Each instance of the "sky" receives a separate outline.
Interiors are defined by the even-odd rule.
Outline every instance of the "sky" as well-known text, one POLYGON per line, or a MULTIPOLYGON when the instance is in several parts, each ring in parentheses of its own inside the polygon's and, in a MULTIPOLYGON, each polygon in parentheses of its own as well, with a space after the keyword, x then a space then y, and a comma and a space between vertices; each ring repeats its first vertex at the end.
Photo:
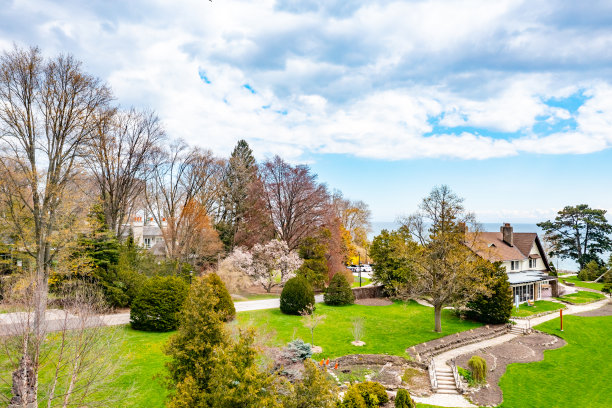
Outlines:
POLYGON ((436 185, 446 184, 465 199, 465 206, 483 222, 533 223, 549 219, 562 207, 581 203, 612 210, 612 148, 612 1, 557 1, 469 0, 465 1, 259 0, 90 1, 0 0, 0 50, 37 44, 48 57, 69 52, 83 62, 84 69, 109 83, 120 106, 156 110, 170 135, 208 149, 221 156, 228 155, 239 139, 247 139, 259 161, 277 154, 293 163, 307 163, 331 189, 340 189, 347 198, 363 200, 371 206, 374 221, 390 221, 415 211, 421 199, 436 185))

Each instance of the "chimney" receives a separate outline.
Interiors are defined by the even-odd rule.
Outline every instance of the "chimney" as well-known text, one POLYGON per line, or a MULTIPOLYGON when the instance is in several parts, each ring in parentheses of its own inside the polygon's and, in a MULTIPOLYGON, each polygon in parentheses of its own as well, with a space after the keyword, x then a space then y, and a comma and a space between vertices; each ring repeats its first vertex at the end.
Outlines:
POLYGON ((465 234, 463 235, 467 234, 468 230, 468 228, 465 222, 460 222, 459 221, 458 226, 460 233, 465 234))
POLYGON ((500 231, 502 234, 502 238, 504 242, 511 246, 513 246, 513 227, 509 224, 511 223, 504 223, 504 224, 501 228, 500 226, 500 231))

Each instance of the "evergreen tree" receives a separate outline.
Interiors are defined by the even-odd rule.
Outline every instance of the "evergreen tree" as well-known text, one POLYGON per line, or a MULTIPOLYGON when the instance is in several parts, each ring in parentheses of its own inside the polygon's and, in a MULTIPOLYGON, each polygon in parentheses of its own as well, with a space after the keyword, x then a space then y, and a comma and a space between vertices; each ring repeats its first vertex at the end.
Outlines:
POLYGON ((476 295, 473 300, 467 303, 468 310, 467 316, 472 319, 487 323, 499 324, 508 322, 512 311, 513 304, 512 293, 505 267, 501 267, 501 263, 498 262, 489 266, 483 265, 483 271, 490 294, 487 295, 481 294, 476 295))
POLYGON ((221 219, 217 225, 217 229, 219 232, 220 238, 228 252, 232 250, 236 244, 236 235, 245 217, 249 204, 249 193, 251 188, 251 184, 255 181, 257 173, 257 164, 252 152, 248 144, 245 140, 240 140, 235 147, 228 161, 223 182, 222 201, 223 211, 221 219))
POLYGON ((547 221, 536 224, 545 231, 545 237, 554 246, 549 256, 558 256, 562 258, 575 260, 579 265, 581 270, 591 261, 596 261, 599 265, 603 264, 600 256, 604 253, 612 250, 612 240, 609 236, 612 232, 612 226, 606 219, 606 210, 600 209, 594 209, 585 204, 574 206, 567 206, 558 212, 557 217, 552 221, 547 221))
POLYGON ((315 288, 319 289, 323 287, 328 276, 329 269, 327 264, 327 260, 326 256, 327 248, 322 242, 323 241, 313 237, 309 237, 304 239, 298 250, 298 254, 304 261, 301 267, 297 270, 297 274, 302 276, 315 288))

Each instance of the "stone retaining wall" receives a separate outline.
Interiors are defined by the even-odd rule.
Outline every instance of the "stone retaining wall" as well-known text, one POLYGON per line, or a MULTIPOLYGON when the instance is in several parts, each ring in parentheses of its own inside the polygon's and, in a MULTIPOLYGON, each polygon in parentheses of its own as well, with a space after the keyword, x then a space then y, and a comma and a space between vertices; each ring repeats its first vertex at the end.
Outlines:
POLYGON ((370 286, 358 288, 352 288, 356 300, 362 299, 373 298, 380 298, 385 297, 382 284, 379 286, 370 286))
POLYGON ((470 344, 478 342, 505 334, 510 330, 511 325, 507 324, 499 325, 488 325, 467 331, 454 334, 416 345, 406 350, 417 362, 424 362, 441 353, 470 344))

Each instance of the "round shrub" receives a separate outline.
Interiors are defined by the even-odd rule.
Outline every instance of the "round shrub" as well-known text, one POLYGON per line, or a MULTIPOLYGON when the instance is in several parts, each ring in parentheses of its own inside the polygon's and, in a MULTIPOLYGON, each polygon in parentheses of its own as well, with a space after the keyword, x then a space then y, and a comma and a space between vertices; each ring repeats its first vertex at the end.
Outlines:
POLYGON ((355 384, 356 389, 357 389, 364 400, 367 408, 375 408, 388 402, 389 400, 388 396, 384 387, 380 383, 376 382, 366 381, 366 382, 355 384))
POLYGON ((472 377, 475 382, 480 383, 486 381, 486 375, 487 367, 486 360, 479 356, 472 356, 468 362, 468 366, 470 367, 472 373, 472 377))
POLYGON ((131 327, 137 330, 162 332, 174 330, 178 327, 178 314, 187 295, 188 289, 188 285, 183 279, 171 276, 165 277, 154 277, 150 279, 145 283, 132 303, 130 314, 131 327))
POLYGON ((344 395, 342 402, 338 404, 339 408, 368 408, 366 404, 364 399, 359 391, 355 386, 356 385, 351 385, 347 390, 344 395))
POLYGON ((305 279, 300 276, 296 276, 296 277, 289 279, 286 283, 281 294, 280 301, 280 309, 284 314, 300 315, 302 311, 312 310, 315 302, 313 289, 305 279))
POLYGON ((398 389, 396 396, 395 403, 395 408, 415 408, 416 406, 414 402, 411 398, 408 392, 404 389, 398 389))
POLYGON ((324 295, 324 300, 327 305, 346 305, 353 304, 355 300, 354 294, 348 281, 344 275, 340 273, 336 273, 333 277, 324 295))
POLYGON ((223 320, 227 322, 235 318, 236 312, 234 304, 230 294, 225 285, 218 275, 214 273, 210 273, 202 278, 205 284, 209 286, 212 292, 219 299, 214 308, 215 311, 219 312, 223 320))

